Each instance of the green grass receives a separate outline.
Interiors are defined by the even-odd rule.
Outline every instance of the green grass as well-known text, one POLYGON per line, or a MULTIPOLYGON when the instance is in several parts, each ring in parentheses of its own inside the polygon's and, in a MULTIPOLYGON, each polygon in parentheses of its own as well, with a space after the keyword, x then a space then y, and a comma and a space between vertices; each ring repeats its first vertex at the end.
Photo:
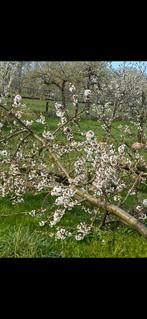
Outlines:
MULTIPOLYGON (((147 257, 147 240, 134 231, 124 226, 105 226, 103 230, 99 230, 98 228, 100 220, 96 221, 96 229, 88 235, 83 241, 78 242, 70 238, 62 241, 58 240, 56 241, 49 236, 51 230, 48 226, 40 227, 38 222, 46 217, 33 217, 26 215, 20 213, 34 209, 39 209, 46 194, 43 192, 35 196, 32 194, 26 194, 24 204, 18 204, 14 207, 9 199, 0 198, 0 257, 12 257, 16 258, 29 257, 52 257, 50 258, 75 257, 87 258, 94 257, 113 257, 121 258, 136 257, 147 257), (2 217, 2 215, 9 215, 6 217, 2 217)), ((59 225, 67 228, 70 227, 74 227, 82 221, 88 221, 88 215, 78 208, 74 208, 73 210, 68 212, 61 221, 59 225)), ((82 119, 80 125, 84 131, 93 129, 99 141, 104 140, 105 136, 100 123, 96 121, 88 119, 86 120, 82 119)), ((28 100, 24 101, 31 109, 39 114, 45 110, 45 101, 40 101, 28 100)), ((120 134, 117 130, 117 128, 120 124, 125 125, 131 123, 116 121, 113 125, 112 132, 116 138, 116 144, 120 142, 120 134)), ((58 118, 47 117, 47 128, 52 131, 56 129, 58 121, 58 118)), ((133 196, 129 196, 124 206, 127 209, 137 204, 137 198, 133 196)), ((142 186, 138 195, 139 200, 142 201, 142 199, 147 197, 147 187, 142 186)), ((41 134, 43 130, 43 126, 37 123, 33 123, 33 129, 39 134, 41 134)), ((51 214, 49 210, 53 202, 53 198, 48 197, 46 203, 47 215, 51 214)), ((130 145, 136 141, 136 131, 133 127, 133 134, 129 137, 128 141, 130 145)), ((64 142, 64 136, 59 132, 57 135, 57 142, 64 142)), ((15 150, 16 145, 19 141, 19 137, 14 143, 10 143, 10 148, 15 150)), ((75 128, 76 138, 80 140, 81 138, 75 128)), ((49 109, 53 110, 53 104, 51 104, 49 109)), ((65 155, 62 160, 67 160, 65 155)), ((144 153, 145 157, 147 158, 147 153, 144 153)), ((30 115, 28 114, 28 120, 30 115)))
MULTIPOLYGON (((27 105, 27 107, 31 108, 31 110, 41 112, 45 111, 46 102, 42 100, 35 100, 23 99, 23 103, 27 105)), ((52 106, 52 103, 51 104, 52 106)))
MULTIPOLYGON (((90 257, 117 257, 123 258, 130 257, 147 257, 147 240, 135 232, 124 226, 114 227, 107 226, 101 231, 97 228, 82 241, 80 243, 69 238, 63 241, 58 240, 56 241, 52 238, 49 237, 50 230, 48 226, 40 227, 38 223, 41 218, 22 215, 15 216, 14 214, 31 210, 32 207, 39 208, 45 195, 44 193, 33 197, 30 194, 25 197, 25 203, 17 206, 13 207, 8 199, 0 199, 0 215, 5 214, 10 215, 7 217, 0 217, 0 257, 30 257, 75 257, 87 258, 90 257)), ((87 217, 83 212, 77 209, 75 209, 66 215, 60 224, 65 227, 74 225, 79 223, 81 220, 86 221, 87 217)), ((49 197, 47 205, 51 205, 52 201, 49 197)))

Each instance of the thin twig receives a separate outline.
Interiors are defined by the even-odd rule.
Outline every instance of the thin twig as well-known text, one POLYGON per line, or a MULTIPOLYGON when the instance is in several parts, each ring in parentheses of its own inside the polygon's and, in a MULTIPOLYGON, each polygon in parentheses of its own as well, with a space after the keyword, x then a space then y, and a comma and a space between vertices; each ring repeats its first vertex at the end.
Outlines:
POLYGON ((0 139, 0 143, 3 142, 4 142, 14 137, 15 136, 25 132, 27 132, 27 130, 25 129, 18 131, 12 134, 7 137, 6 137, 1 140, 0 139))
POLYGON ((83 110, 81 111, 68 120, 63 124, 56 129, 53 133, 54 136, 60 129, 61 129, 70 122, 81 114, 85 112, 85 109, 81 109, 83 110))
POLYGON ((142 175, 142 173, 140 173, 137 177, 135 181, 129 190, 126 196, 122 202, 119 204, 121 205, 125 204, 124 203, 127 199, 131 192, 138 182, 138 181, 142 175))
POLYGON ((43 201, 41 206, 41 210, 42 210, 47 199, 50 194, 50 190, 46 195, 43 201))
POLYGON ((32 133, 28 133, 21 141, 18 145, 16 150, 13 156, 12 157, 12 161, 14 159, 21 145, 24 143, 25 139, 27 139, 30 135, 32 133))
POLYGON ((106 221, 106 218, 108 214, 108 211, 106 211, 103 216, 102 219, 101 223, 100 224, 99 229, 103 229, 102 228, 104 225, 106 221))
POLYGON ((97 214, 97 210, 96 213, 95 213, 91 223, 90 225, 91 227, 92 228, 95 221, 97 214))

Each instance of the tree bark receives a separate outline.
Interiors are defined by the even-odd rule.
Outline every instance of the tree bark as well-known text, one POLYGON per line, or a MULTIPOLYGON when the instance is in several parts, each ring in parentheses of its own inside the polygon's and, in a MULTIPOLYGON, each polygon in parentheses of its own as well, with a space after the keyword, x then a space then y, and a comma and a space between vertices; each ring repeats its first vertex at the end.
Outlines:
POLYGON ((139 118, 140 129, 138 129, 137 139, 139 143, 143 143, 144 141, 144 113, 145 99, 145 95, 143 91, 142 94, 142 105, 139 118))
POLYGON ((99 227, 101 230, 104 225, 105 224, 108 213, 107 211, 105 212, 100 225, 99 227))
POLYGON ((48 114, 48 100, 46 103, 46 114, 48 114))
POLYGON ((65 83, 67 82, 63 81, 61 89, 61 92, 62 104, 64 108, 65 110, 66 108, 65 95, 65 83))
POLYGON ((147 227, 145 226, 141 223, 134 217, 119 207, 115 206, 116 205, 106 203, 99 200, 85 192, 83 192, 79 190, 77 190, 77 194, 81 196, 81 197, 85 199, 94 206, 99 207, 97 208, 107 209, 107 211, 118 217, 124 223, 128 225, 132 228, 137 231, 146 238, 147 238, 147 227))

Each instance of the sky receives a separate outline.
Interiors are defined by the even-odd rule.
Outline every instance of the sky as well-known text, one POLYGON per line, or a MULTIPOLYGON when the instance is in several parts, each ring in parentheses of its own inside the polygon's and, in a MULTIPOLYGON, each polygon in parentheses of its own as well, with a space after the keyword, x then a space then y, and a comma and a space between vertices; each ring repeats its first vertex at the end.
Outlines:
POLYGON ((112 61, 112 64, 113 68, 117 69, 118 68, 121 63, 122 65, 122 61, 112 61))
MULTIPOLYGON (((118 67, 124 63, 124 61, 112 61, 112 65, 114 69, 115 67, 115 69, 120 68, 118 67)), ((143 62, 147 63, 147 61, 126 61, 127 64, 132 63, 136 63, 143 62)))

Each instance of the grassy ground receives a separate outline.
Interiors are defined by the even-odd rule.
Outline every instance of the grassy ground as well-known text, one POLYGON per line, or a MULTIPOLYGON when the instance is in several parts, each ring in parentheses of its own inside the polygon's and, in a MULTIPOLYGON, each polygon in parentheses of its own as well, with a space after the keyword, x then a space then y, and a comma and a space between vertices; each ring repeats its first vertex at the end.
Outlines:
MULTIPOLYGON (((41 193, 36 196, 27 193, 25 197, 25 202, 14 207, 9 199, 0 198, 0 257, 60 257, 79 257, 83 258, 92 257, 117 257, 124 258, 131 257, 147 257, 147 240, 145 239, 137 233, 124 226, 107 226, 102 230, 97 229, 89 234, 83 241, 79 242, 75 241, 70 238, 62 241, 58 240, 56 242, 53 238, 49 237, 49 230, 47 226, 41 228, 39 225, 40 218, 21 214, 23 212, 39 208, 46 194, 45 193, 41 193)), ((75 208, 67 214, 60 223, 63 227, 74 226, 81 221, 87 221, 87 215, 79 209, 75 208)), ((100 140, 104 139, 104 135, 101 126, 98 122, 90 120, 82 120, 81 122, 82 130, 93 129, 100 140)), ((42 112, 45 102, 39 101, 25 101, 34 111, 42 112)), ((51 131, 55 129, 59 119, 48 118, 48 127, 51 131)), ((120 122, 115 122, 113 126, 113 132, 116 137, 116 144, 120 139, 120 138, 117 128, 119 126, 120 122)), ((137 199, 131 196, 130 196, 126 204, 126 208, 137 203, 137 199)), ((147 189, 143 189, 139 194, 139 199, 147 198, 147 189)), ((44 127, 36 123, 33 128, 40 134, 44 127)), ((136 141, 136 130, 133 128, 133 134, 129 140, 130 144, 136 141)), ((53 199, 49 197, 46 203, 46 207, 51 207, 53 199)), ((61 142, 63 138, 59 132, 57 139, 61 142)), ((97 227, 99 224, 99 220, 97 220, 97 227)), ((126 125, 127 123, 120 123, 126 125)))
MULTIPOLYGON (((0 199, 0 210, 1 214, 0 219, 0 257, 77 257, 86 258, 91 257, 147 257, 147 240, 128 228, 121 226, 106 227, 101 231, 97 229, 81 242, 74 241, 71 239, 67 239, 63 241, 58 240, 56 241, 49 237, 49 231, 47 226, 43 227, 38 226, 39 218, 29 216, 19 215, 19 212, 29 211, 33 208, 39 208, 44 197, 43 194, 38 195, 34 197, 28 194, 25 199, 25 203, 17 206, 18 207, 13 207, 8 199, 0 199), (6 217, 2 217, 2 215, 9 215, 6 217)), ((77 224, 81 221, 86 221, 87 217, 83 212, 77 209, 75 209, 66 215, 60 224, 65 227, 77 224)), ((49 197, 47 205, 51 205, 52 200, 49 197)))

